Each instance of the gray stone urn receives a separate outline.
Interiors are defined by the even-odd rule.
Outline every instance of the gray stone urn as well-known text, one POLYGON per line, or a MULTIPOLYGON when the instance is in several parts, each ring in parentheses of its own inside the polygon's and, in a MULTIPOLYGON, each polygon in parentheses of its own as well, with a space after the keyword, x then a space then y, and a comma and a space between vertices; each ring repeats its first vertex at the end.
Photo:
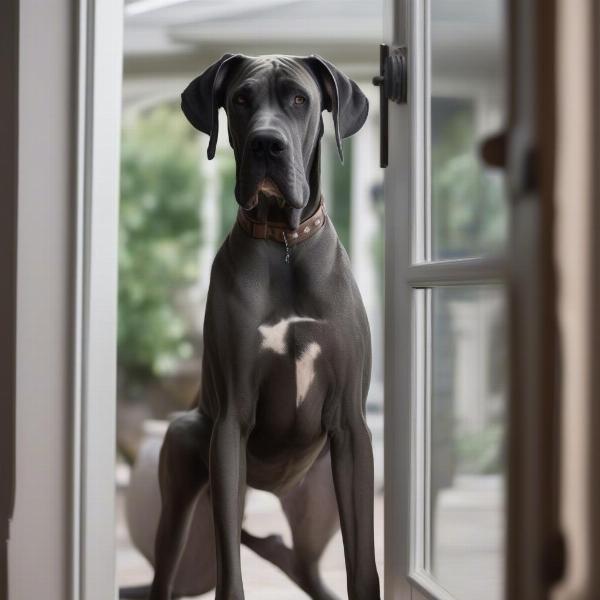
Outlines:
MULTIPOLYGON (((144 434, 139 449, 136 461, 132 468, 129 486, 126 495, 126 519, 131 539, 134 545, 149 562, 154 566, 154 542, 159 520, 161 503, 158 476, 158 469, 160 450, 168 425, 167 421, 148 420, 144 424, 144 434)), ((198 499, 187 542, 175 580, 173 596, 194 596, 210 591, 216 585, 216 568, 213 560, 203 562, 200 558, 214 553, 214 535, 208 491, 204 490, 198 499)))

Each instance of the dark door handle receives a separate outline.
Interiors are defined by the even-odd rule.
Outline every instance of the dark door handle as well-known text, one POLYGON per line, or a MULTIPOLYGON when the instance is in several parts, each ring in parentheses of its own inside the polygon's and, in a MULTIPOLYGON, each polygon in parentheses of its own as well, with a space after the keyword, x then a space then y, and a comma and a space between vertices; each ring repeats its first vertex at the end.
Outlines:
POLYGON ((506 131, 502 131, 484 139, 479 146, 479 154, 481 159, 486 166, 505 170, 510 176, 513 188, 520 190, 521 195, 536 190, 536 165, 537 161, 535 148, 531 144, 524 141, 520 143, 511 142, 511 149, 512 159, 508 154, 508 136, 506 131))
POLYGON ((373 85, 380 87, 380 167, 385 168, 388 164, 388 100, 400 104, 407 103, 407 52, 405 47, 396 48, 390 53, 389 46, 385 44, 380 44, 380 73, 372 79, 373 85))
POLYGON ((483 162, 489 167, 506 169, 506 132, 502 131, 483 139, 479 147, 480 156, 483 162))

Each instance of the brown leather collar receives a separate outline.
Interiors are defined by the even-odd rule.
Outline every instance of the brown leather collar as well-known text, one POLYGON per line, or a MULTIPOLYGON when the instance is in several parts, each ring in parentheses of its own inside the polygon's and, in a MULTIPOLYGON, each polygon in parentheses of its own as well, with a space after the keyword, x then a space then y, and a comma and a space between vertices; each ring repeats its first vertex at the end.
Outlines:
POLYGON ((276 222, 258 222, 250 218, 246 212, 239 208, 237 221, 243 230, 249 235, 257 239, 271 240, 292 246, 306 240, 311 237, 321 229, 325 224, 327 216, 323 200, 321 197, 318 209, 314 214, 299 225, 298 229, 294 230, 287 227, 287 224, 276 222))

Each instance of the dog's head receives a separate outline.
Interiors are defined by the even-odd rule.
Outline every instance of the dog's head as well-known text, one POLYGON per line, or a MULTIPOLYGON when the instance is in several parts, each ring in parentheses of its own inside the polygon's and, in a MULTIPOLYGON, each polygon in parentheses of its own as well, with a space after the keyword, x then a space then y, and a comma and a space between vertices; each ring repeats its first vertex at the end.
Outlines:
POLYGON ((298 227, 301 212, 310 200, 310 173, 323 131, 321 112, 326 109, 332 113, 338 150, 342 160, 341 140, 354 134, 361 128, 368 114, 368 101, 355 83, 322 57, 263 56, 255 57, 227 54, 191 82, 182 95, 182 110, 193 126, 210 136, 208 158, 214 158, 218 134, 218 109, 224 107, 228 117, 229 140, 235 155, 237 167, 236 200, 243 209, 251 210, 262 201, 276 201, 285 212, 290 227, 298 227))

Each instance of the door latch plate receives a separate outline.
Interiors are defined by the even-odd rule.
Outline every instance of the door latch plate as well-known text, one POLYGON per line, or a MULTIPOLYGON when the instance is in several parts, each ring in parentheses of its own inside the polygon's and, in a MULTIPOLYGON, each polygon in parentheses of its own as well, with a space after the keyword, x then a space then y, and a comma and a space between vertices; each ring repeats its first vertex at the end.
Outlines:
POLYGON ((388 45, 380 44, 380 73, 372 79, 372 83, 380 88, 380 167, 385 168, 388 164, 388 104, 390 100, 398 104, 403 104, 407 102, 407 47, 394 48, 391 53, 388 45))

